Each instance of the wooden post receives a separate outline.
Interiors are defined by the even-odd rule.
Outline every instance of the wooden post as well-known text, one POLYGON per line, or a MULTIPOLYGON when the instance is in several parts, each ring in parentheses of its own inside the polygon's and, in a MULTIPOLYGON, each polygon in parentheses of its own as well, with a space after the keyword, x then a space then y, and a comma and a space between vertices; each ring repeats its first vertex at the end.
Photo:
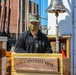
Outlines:
POLYGON ((28 26, 28 19, 29 7, 29 0, 25 0, 25 32, 28 28, 27 24, 28 26))

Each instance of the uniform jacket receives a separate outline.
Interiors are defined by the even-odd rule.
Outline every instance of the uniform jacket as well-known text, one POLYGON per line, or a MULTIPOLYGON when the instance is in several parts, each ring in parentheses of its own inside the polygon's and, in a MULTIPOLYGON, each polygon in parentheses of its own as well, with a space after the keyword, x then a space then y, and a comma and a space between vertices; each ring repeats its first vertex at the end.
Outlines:
POLYGON ((15 48, 15 52, 18 53, 52 53, 52 51, 51 47, 50 42, 47 37, 46 35, 41 32, 40 31, 39 29, 38 33, 36 37, 33 37, 29 29, 28 31, 24 32, 23 33, 19 35, 18 39, 16 41, 15 48))

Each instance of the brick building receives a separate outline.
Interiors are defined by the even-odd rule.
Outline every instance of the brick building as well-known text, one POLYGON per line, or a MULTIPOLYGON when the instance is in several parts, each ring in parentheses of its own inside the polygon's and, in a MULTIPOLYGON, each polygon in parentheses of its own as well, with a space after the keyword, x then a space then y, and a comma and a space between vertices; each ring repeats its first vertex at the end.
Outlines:
POLYGON ((11 47, 14 42, 15 44, 16 36, 17 35, 22 32, 26 30, 26 26, 27 18, 26 18, 29 13, 36 14, 38 14, 38 4, 35 4, 37 3, 30 1, 32 0, 0 0, 0 36, 6 36, 10 39, 8 39, 8 44, 7 44, 9 49, 7 50, 10 50, 10 46, 11 47), (27 7, 27 1, 28 3, 28 10, 27 7))
POLYGON ((17 24, 17 15, 18 9, 17 11, 18 4, 17 0, 1 0, 0 3, 0 31, 3 31, 1 32, 5 31, 5 32, 9 31, 11 33, 15 33, 16 32, 17 24))
MULTIPOLYGON (((25 11, 26 9, 25 8, 27 7, 25 5, 27 4, 26 2, 27 2, 27 0, 22 0, 22 9, 21 9, 21 0, 0 0, 0 32, 3 32, 3 31, 7 33, 7 32, 10 32, 12 38, 12 34, 16 34, 17 33, 17 26, 18 26, 18 34, 20 32, 20 28, 19 27, 20 27, 20 18, 21 18, 21 15, 22 15, 22 18, 25 19, 25 11), (22 14, 21 14, 22 11, 22 14), (20 1, 18 2, 18 1, 20 1), (21 10, 23 10, 21 11, 21 10)), ((30 5, 28 6, 29 8, 28 8, 28 13, 38 14, 38 5, 36 3, 32 2, 29 0, 29 3, 28 4, 30 5), (34 8, 33 5, 34 5, 34 8)), ((24 31, 25 29, 23 29, 24 28, 24 25, 23 24, 26 23, 24 22, 22 23, 22 27, 23 27, 22 29, 24 31)), ((25 21, 25 20, 24 20, 25 21)), ((16 35, 15 35, 16 36, 16 35)))

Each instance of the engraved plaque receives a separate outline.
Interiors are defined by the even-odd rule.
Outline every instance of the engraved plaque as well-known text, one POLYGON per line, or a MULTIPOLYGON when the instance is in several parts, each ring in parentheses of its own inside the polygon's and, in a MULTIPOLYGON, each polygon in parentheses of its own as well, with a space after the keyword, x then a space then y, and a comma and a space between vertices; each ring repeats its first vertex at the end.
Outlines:
POLYGON ((15 57, 14 60, 14 68, 16 71, 20 71, 33 72, 58 72, 58 58, 34 58, 36 57, 30 58, 25 58, 15 57))

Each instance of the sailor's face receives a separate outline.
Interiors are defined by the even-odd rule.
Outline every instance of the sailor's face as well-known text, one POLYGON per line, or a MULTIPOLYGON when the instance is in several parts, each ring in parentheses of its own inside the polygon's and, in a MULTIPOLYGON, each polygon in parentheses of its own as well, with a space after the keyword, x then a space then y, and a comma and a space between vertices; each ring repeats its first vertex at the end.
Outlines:
POLYGON ((30 30, 35 31, 39 29, 39 27, 40 23, 38 22, 30 22, 29 25, 30 30))

